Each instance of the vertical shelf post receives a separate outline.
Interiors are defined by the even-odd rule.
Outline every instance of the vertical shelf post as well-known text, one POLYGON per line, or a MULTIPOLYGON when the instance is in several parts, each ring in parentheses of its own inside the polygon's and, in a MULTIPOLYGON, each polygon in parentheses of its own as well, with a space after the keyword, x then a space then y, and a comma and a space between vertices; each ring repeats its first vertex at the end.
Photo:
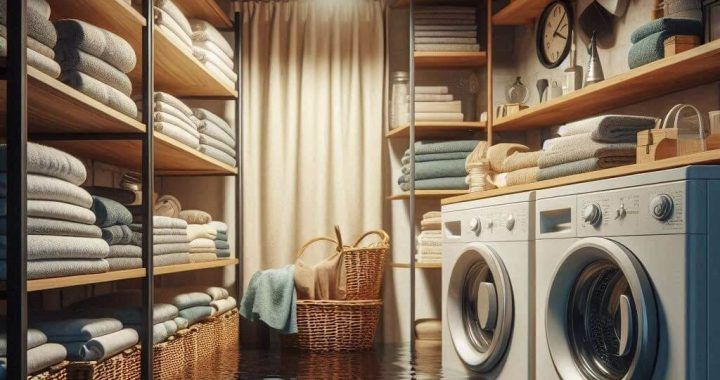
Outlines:
POLYGON ((26 0, 7 1, 7 37, 8 48, 6 78, 7 84, 6 91, 7 111, 6 115, 7 161, 7 248, 6 269, 7 291, 7 340, 13 344, 7 344, 7 378, 12 379, 25 379, 27 375, 27 253, 26 214, 27 210, 26 181, 27 169, 26 165, 27 151, 27 87, 26 42, 27 29, 26 14, 26 0))
POLYGON ((487 142, 488 146, 492 146, 493 138, 492 127, 494 119, 493 94, 493 47, 493 26, 492 19, 493 13, 491 0, 486 0, 486 20, 487 26, 486 33, 487 37, 486 48, 487 59, 486 66, 487 106, 487 120, 486 124, 487 142))
MULTIPOLYGON (((236 136, 236 151, 237 173, 234 178, 235 182, 236 205, 235 208, 235 220, 236 226, 234 247, 238 262, 235 267, 236 298, 239 302, 242 298, 243 292, 244 266, 244 254, 243 250, 244 240, 244 213, 243 164, 242 154, 243 134, 243 114, 242 110, 243 102, 243 69, 242 65, 243 53, 243 23, 242 2, 238 1, 233 1, 235 42, 235 67, 238 73, 238 79, 236 82, 236 90, 238 95, 235 102, 236 136)), ((239 338, 242 330, 238 327, 239 338)))
POLYGON ((410 105, 409 114, 410 125, 409 138, 410 164, 410 171, 409 175, 410 185, 409 196, 410 254, 409 260, 410 268, 410 345, 411 357, 414 361, 415 355, 414 324, 416 312, 415 285, 415 257, 416 253, 415 234, 415 205, 416 201, 415 186, 415 141, 416 137, 415 122, 415 73, 414 50, 415 41, 414 36, 414 14, 415 0, 411 0, 409 7, 409 81, 410 98, 409 101, 410 105))

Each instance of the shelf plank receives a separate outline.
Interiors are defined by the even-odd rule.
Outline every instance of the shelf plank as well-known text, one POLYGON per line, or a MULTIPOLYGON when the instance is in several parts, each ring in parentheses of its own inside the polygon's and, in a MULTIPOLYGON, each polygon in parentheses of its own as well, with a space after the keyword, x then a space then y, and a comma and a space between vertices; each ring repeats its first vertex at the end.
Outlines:
POLYGON ((215 261, 196 263, 182 264, 158 267, 154 268, 154 276, 162 275, 208 269, 215 268, 219 268, 236 265, 240 262, 236 258, 234 259, 219 259, 215 261))
POLYGON ((216 0, 174 0, 174 3, 182 10, 184 15, 189 19, 194 18, 205 20, 207 21, 217 28, 224 29, 230 29, 234 24, 228 15, 219 5, 216 0))
MULTIPOLYGON (((101 103, 91 98, 32 67, 28 66, 28 130, 32 133, 131 133, 145 132, 146 128, 144 124, 101 103)), ((6 104, 6 81, 0 81, 0 112, 2 116, 1 124, 5 124, 6 104)))
MULTIPOLYGON (((443 198, 463 195, 468 194, 468 190, 416 190, 415 194, 417 198, 423 198, 427 199, 438 198, 443 198)), ((405 200, 410 198, 410 192, 405 192, 403 193, 397 194, 387 197, 388 200, 405 200)))
POLYGON ((681 167, 691 165, 714 164, 720 164, 720 150, 712 150, 710 151, 702 152, 645 163, 624 166, 596 171, 526 184, 481 192, 470 193, 465 195, 448 198, 442 200, 443 205, 493 197, 522 192, 534 190, 538 190, 585 182, 643 173, 681 167))
MULTIPOLYGON (((475 133, 480 131, 485 128, 486 122, 416 122, 415 129, 416 139, 439 138, 447 138, 448 134, 462 136, 468 133, 475 133)), ((392 138, 408 138, 411 126, 404 126, 392 130, 386 133, 385 137, 389 139, 392 138)))
POLYGON ((414 54, 415 69, 474 69, 482 67, 487 63, 487 52, 434 52, 416 51, 414 54))
POLYGON ((538 17, 545 7, 554 0, 511 0, 505 7, 493 15, 492 19, 493 25, 519 25, 530 24, 538 17))
POLYGON ((595 115, 609 110, 696 86, 720 80, 720 39, 676 55, 643 66, 571 93, 524 110, 511 116, 498 119, 493 124, 494 132, 534 129, 557 125, 595 115))
POLYGON ((31 292, 52 289, 57 289, 75 286, 86 285, 123 280, 140 278, 144 278, 147 271, 143 268, 135 269, 114 271, 96 274, 83 275, 29 280, 27 282, 27 291, 31 292))
MULTIPOLYGON (((439 269, 443 268, 441 263, 420 263, 416 262, 415 264, 415 268, 418 269, 439 269)), ((407 269, 411 268, 409 263, 395 263, 395 262, 390 264, 391 267, 401 269, 407 269)))
MULTIPOLYGON (((415 6, 440 6, 444 5, 451 6, 477 6, 478 2, 475 0, 415 0, 415 6)), ((404 8, 409 6, 411 0, 396 0, 392 3, 391 7, 396 8, 404 8)))

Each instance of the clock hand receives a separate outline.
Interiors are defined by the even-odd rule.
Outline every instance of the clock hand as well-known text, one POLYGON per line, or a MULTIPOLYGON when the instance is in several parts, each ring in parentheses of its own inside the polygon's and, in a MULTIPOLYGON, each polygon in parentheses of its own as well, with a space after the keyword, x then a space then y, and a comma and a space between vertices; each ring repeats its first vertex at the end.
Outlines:
POLYGON ((555 30, 553 36, 557 33, 561 25, 562 27, 563 23, 564 18, 565 20, 566 15, 567 14, 563 14, 562 18, 561 19, 558 24, 558 25, 555 30))
POLYGON ((558 36, 562 37, 563 39, 567 39, 567 36, 561 34, 557 32, 555 32, 553 36, 557 35, 558 36))

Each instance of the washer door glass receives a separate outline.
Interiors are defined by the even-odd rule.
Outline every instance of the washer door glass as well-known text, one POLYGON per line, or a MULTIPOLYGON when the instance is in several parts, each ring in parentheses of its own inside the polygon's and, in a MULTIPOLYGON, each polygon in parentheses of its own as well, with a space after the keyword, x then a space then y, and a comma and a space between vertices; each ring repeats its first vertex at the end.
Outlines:
POLYGON ((512 293, 508 275, 500 258, 490 247, 480 244, 471 244, 463 251, 452 270, 447 297, 447 321, 452 340, 457 353, 467 366, 478 372, 489 372, 500 360, 506 351, 512 327, 513 310, 512 293))
POLYGON ((557 269, 549 293, 546 326, 549 347, 556 368, 563 378, 610 379, 647 379, 652 372, 656 355, 657 337, 657 316, 653 291, 646 273, 634 255, 622 245, 606 239, 591 238, 582 240, 572 246, 557 269))

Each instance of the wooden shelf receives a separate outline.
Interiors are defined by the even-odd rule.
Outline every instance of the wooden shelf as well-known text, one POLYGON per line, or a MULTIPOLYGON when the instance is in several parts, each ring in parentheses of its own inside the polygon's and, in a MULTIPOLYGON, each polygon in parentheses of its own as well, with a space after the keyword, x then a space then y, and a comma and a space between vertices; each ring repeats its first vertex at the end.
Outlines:
MULTIPOLYGON (((136 133, 145 131, 145 125, 134 119, 111 108, 91 98, 32 67, 27 66, 28 76, 28 129, 30 133, 136 133)), ((6 81, 0 81, 0 112, 2 116, 1 124, 5 124, 6 104, 6 81)))
MULTIPOLYGON (((419 263, 415 262, 415 268, 418 269, 441 269, 443 264, 439 263, 419 263)), ((411 268, 409 263, 391 263, 390 266, 394 268, 403 269, 407 269, 411 268)))
POLYGON ((711 83, 720 79, 720 39, 676 55, 643 66, 563 96, 529 108, 511 116, 496 120, 493 125, 493 131, 497 132, 513 130, 523 130, 540 128, 557 125, 591 116, 620 107, 699 85, 711 83))
POLYGON ((546 6, 554 0, 511 0, 505 7, 493 15, 492 19, 493 25, 520 25, 532 23, 540 14, 546 6))
POLYGON ((145 277, 147 271, 143 268, 138 269, 122 270, 96 274, 83 275, 63 277, 39 279, 27 281, 27 291, 31 292, 52 289, 56 289, 82 285, 86 285, 145 277))
POLYGON ((176 273, 200 270, 215 268, 219 268, 236 265, 239 263, 239 259, 219 259, 215 261, 196 263, 182 264, 158 267, 154 268, 154 276, 176 273))
MULTIPOLYGON (((461 136, 471 133, 479 132, 486 126, 486 122, 416 122, 415 129, 416 139, 439 138, 447 138, 449 134, 461 136)), ((392 130, 386 133, 385 138, 408 138, 411 126, 404 126, 392 130)))
POLYGON ((434 52, 416 51, 414 54, 415 69, 474 69, 482 67, 487 63, 487 52, 434 52))
POLYGON ((184 15, 189 19, 194 18, 205 20, 207 21, 217 28, 226 29, 232 28, 233 22, 228 15, 219 5, 215 0, 174 0, 174 3, 182 10, 184 15))
MULTIPOLYGON (((464 195, 468 194, 468 190, 416 190, 415 194, 417 198, 443 198, 464 195)), ((403 193, 397 194, 387 197, 388 200, 405 200, 410 198, 410 192, 405 192, 403 193)))
POLYGON ((714 150, 639 164, 630 165, 569 176, 527 184, 492 190, 482 192, 470 193, 465 195, 448 198, 442 200, 442 205, 493 197, 522 192, 534 190, 538 190, 585 182, 643 173, 648 172, 675 168, 692 165, 711 164, 720 164, 720 150, 714 150))
MULTIPOLYGON (((415 0, 415 6, 439 6, 443 5, 452 6, 477 6, 478 2, 475 0, 415 0)), ((410 3, 410 0, 396 0, 392 3, 391 7, 396 8, 401 8, 408 7, 410 3)))

